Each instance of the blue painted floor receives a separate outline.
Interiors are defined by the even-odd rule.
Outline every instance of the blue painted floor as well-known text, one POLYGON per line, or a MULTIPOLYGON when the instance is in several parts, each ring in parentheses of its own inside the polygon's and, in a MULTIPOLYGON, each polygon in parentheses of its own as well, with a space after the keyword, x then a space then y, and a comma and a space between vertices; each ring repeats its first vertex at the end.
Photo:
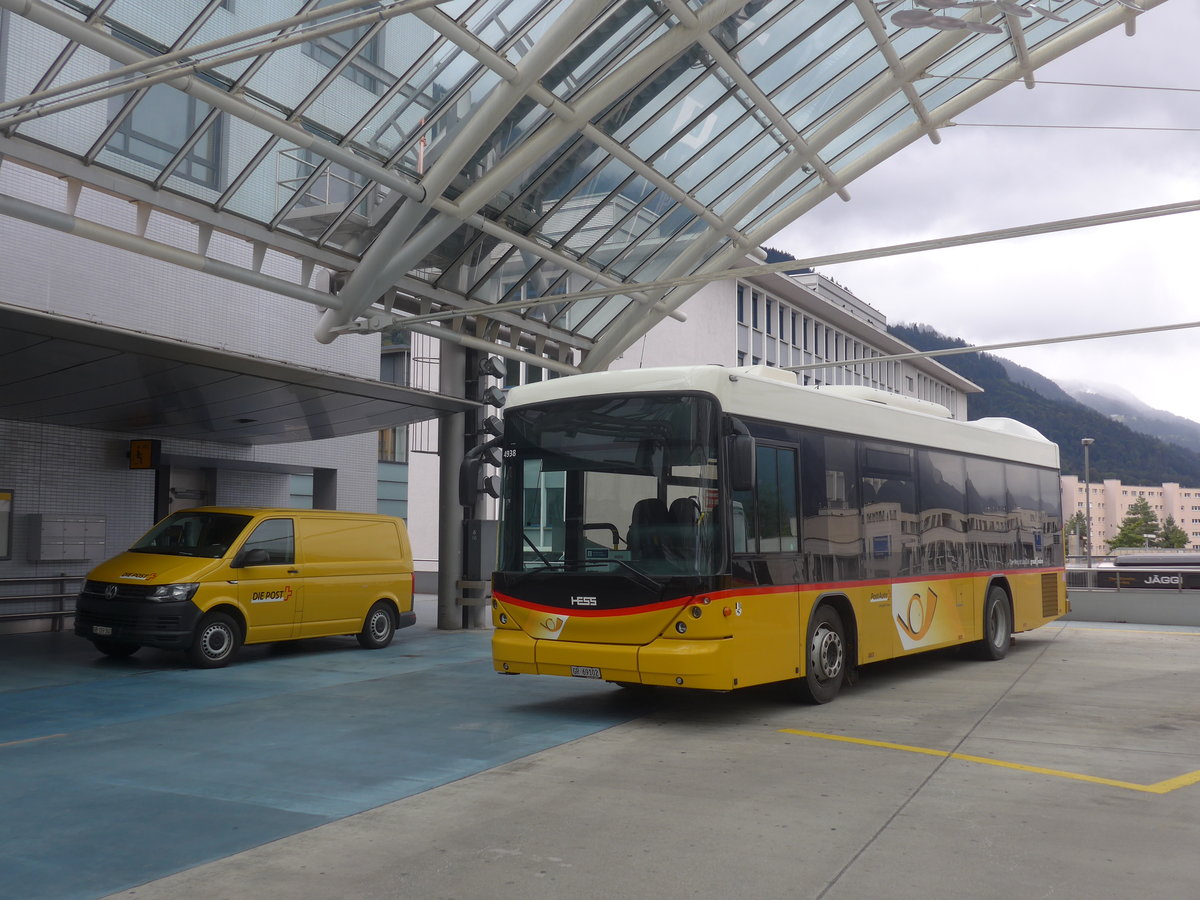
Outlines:
POLYGON ((0 900, 70 900, 96 898, 417 793, 629 720, 640 712, 620 691, 602 683, 522 676, 502 677, 491 671, 488 632, 437 632, 427 603, 422 623, 400 632, 387 650, 363 651, 352 637, 244 648, 229 668, 207 671, 188 668, 182 654, 144 649, 128 660, 99 657, 89 642, 68 633, 0 636, 0 900))

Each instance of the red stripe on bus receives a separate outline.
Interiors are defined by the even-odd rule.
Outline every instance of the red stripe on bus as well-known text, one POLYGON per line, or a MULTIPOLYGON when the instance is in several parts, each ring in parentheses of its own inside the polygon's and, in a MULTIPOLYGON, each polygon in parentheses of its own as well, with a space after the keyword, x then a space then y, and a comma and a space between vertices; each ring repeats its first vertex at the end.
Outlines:
POLYGON ((674 608, 683 608, 690 604, 699 602, 702 597, 719 600, 798 592, 816 592, 885 586, 893 587, 913 583, 922 583, 970 578, 990 578, 1003 576, 1060 573, 1066 571, 1061 568, 1030 568, 988 572, 944 574, 908 577, 901 579, 882 579, 768 586, 746 586, 674 598, 670 600, 609 610, 551 607, 496 592, 494 596, 498 601, 533 611, 557 614, 568 614, 574 617, 609 617, 658 611, 674 608))

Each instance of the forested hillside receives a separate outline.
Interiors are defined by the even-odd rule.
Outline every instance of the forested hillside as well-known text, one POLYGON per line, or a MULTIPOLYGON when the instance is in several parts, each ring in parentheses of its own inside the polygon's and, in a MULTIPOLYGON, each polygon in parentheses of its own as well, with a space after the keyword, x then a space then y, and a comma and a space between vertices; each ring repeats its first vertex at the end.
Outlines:
MULTIPOLYGON (((1134 431, 1097 411, 1064 395, 1064 399, 1049 399, 1030 387, 1011 380, 999 360, 988 354, 968 353, 941 357, 938 361, 979 385, 986 392, 969 396, 969 418, 974 419, 996 416, 1014 418, 1032 426, 1060 446, 1062 472, 1083 476, 1083 455, 1081 437, 1091 437, 1095 441, 1090 450, 1090 476, 1093 482, 1113 477, 1129 484, 1153 484, 1176 482, 1188 487, 1200 487, 1200 454, 1134 431)), ((921 351, 968 346, 964 341, 942 335, 926 325, 894 325, 889 327, 890 333, 921 351)))

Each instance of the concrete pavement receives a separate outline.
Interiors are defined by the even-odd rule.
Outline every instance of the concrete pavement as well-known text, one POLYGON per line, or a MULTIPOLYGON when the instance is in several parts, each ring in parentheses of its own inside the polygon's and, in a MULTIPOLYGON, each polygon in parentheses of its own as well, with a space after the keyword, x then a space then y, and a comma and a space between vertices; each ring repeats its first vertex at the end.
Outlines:
MULTIPOLYGON (((846 898, 1179 897, 1196 895, 1200 879, 1200 633, 1190 629, 1072 623, 1021 636, 1005 661, 984 664, 945 652, 868 667, 859 683, 826 707, 798 706, 782 686, 719 695, 669 691, 643 699, 598 682, 490 674, 484 632, 415 635, 407 663, 354 649, 305 652, 299 660, 247 660, 281 696, 231 696, 215 708, 182 710, 162 720, 147 706, 138 729, 128 730, 133 694, 36 749, 75 747, 30 781, 24 806, 12 803, 17 767, 31 765, 37 744, 0 744, 0 785, 3 789, 0 897, 243 898, 643 898, 846 898), (13 835, 22 854, 15 870, 31 882, 61 866, 77 875, 60 893, 13 893, 13 835), (116 846, 159 865, 157 872, 126 867, 117 884, 102 851, 116 846), (133 792, 101 816, 103 803, 80 790, 114 782, 133 792), (231 760, 258 751, 295 759, 281 770, 259 764, 230 771, 231 760), (141 761, 113 778, 118 752, 141 761), (40 802, 56 811, 42 818, 27 811, 40 802)), ((192 673, 181 665, 141 674, 173 685, 239 669, 192 673)), ((141 703, 164 703, 159 691, 141 703)))

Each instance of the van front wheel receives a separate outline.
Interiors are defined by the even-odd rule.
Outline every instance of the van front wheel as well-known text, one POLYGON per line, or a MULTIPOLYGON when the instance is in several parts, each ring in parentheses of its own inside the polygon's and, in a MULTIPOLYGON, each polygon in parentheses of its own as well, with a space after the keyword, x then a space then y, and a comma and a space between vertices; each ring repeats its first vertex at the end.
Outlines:
POLYGON ((188 652, 188 656, 193 665, 199 668, 216 668, 226 666, 242 643, 241 632, 236 622, 225 613, 213 612, 203 618, 198 625, 193 643, 188 652))
POLYGON ((367 615, 362 629, 357 638, 361 646, 367 649, 382 649, 390 644, 395 633, 395 622, 389 605, 384 601, 378 601, 372 606, 367 615))

